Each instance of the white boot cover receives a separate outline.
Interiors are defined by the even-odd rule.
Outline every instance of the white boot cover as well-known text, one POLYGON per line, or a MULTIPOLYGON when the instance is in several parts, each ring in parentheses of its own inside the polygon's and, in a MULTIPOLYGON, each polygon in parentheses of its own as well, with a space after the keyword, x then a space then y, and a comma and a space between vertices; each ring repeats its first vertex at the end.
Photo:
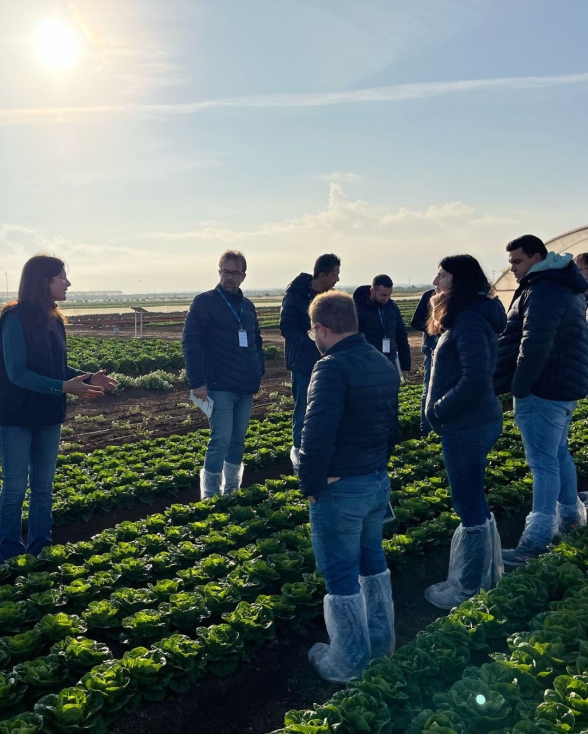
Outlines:
POLYGON ((372 659, 393 654, 395 648, 394 609, 390 573, 389 568, 379 574, 359 578, 360 584, 365 596, 372 659))
POLYGON ((495 560, 495 548, 496 540, 494 536, 492 518, 483 524, 466 528, 460 523, 453 536, 451 546, 448 577, 447 581, 432 585, 425 590, 425 598, 431 603, 439 608, 450 609, 468 599, 482 588, 487 590, 491 588, 493 583, 495 560))
POLYGON ((556 510, 556 514, 558 525, 557 535, 562 537, 577 527, 586 525, 587 519, 587 509, 579 496, 575 504, 568 505, 557 502, 556 510))
POLYGON ((504 572, 504 566, 502 558, 502 554, 501 541, 496 524, 495 518, 492 512, 490 522, 490 527, 492 547, 493 566, 491 572, 492 576, 491 583, 491 588, 495 587, 504 572))
POLYGON ((223 469, 224 485, 223 494, 226 495, 240 488, 244 471, 244 463, 236 464, 230 464, 224 461, 223 469))
POLYGON ((319 675, 327 681, 338 683, 346 683, 350 678, 359 676, 370 662, 371 653, 364 593, 353 595, 326 595, 324 599, 324 616, 330 644, 318 643, 312 646, 308 654, 309 660, 319 675))
POLYGON ((293 469, 293 473, 297 476, 299 472, 299 468, 300 460, 299 455, 300 449, 293 446, 292 445, 290 453, 290 458, 292 465, 293 469))
POLYGON ((200 491, 201 499, 209 498, 215 495, 221 494, 223 475, 222 473, 215 473, 209 472, 204 469, 202 469, 200 473, 200 491))

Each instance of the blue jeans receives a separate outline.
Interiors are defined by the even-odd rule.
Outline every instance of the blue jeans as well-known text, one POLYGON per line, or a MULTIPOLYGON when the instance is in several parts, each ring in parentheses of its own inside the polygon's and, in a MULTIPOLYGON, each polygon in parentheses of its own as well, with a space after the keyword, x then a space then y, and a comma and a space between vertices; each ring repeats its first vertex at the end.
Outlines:
POLYGON ((292 420, 292 428, 293 446, 299 449, 301 446, 301 438, 302 430, 307 404, 307 395, 311 376, 301 373, 291 372, 292 390, 292 394, 295 405, 292 420))
POLYGON ((533 512, 549 515, 555 515, 557 501, 569 505, 575 505, 577 501, 577 477, 576 468, 568 448, 568 433, 576 401, 565 402, 548 400, 531 395, 523 399, 514 399, 515 419, 522 436, 526 458, 533 475, 533 512))
POLYGON ((205 456, 204 465, 205 470, 212 473, 222 473, 224 462, 236 465, 241 463, 244 451, 244 443, 253 404, 253 393, 236 393, 225 391, 207 391, 214 404, 213 411, 209 420, 211 435, 205 456))
POLYGON ((502 418, 474 428, 463 430, 449 431, 441 436, 443 457, 450 485, 453 506, 465 528, 484 524, 491 516, 485 493, 485 472, 488 454, 499 438, 502 428, 502 418))
POLYGON ((432 354, 430 350, 423 352, 424 356, 423 367, 423 390, 421 400, 421 422, 420 427, 421 435, 425 437, 427 435, 433 430, 425 415, 425 409, 429 385, 431 373, 432 361, 432 354))
POLYGON ((9 558, 26 552, 36 555, 46 546, 51 544, 52 515, 52 491, 61 431, 61 424, 35 428, 17 427, 0 427, 0 438, 2 459, 3 485, 0 497, 0 561, 3 562, 9 558), (30 488, 28 523, 28 536, 26 548, 22 538, 22 509, 28 483, 30 488))
POLYGON ((367 475, 342 478, 328 486, 326 490, 315 498, 316 502, 310 505, 311 538, 318 570, 325 576, 328 593, 334 595, 354 595, 360 592, 359 576, 370 576, 385 572, 387 565, 382 546, 384 516, 390 494, 390 481, 386 469, 367 475))

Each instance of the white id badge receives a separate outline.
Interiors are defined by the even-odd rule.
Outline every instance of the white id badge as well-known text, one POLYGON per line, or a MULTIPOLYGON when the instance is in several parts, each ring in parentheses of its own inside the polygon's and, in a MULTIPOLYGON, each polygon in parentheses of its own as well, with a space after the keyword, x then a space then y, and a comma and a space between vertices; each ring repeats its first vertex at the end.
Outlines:
POLYGON ((242 347, 248 347, 248 341, 247 334, 246 330, 242 329, 238 329, 239 342, 239 346, 242 347))
POLYGON ((382 341, 382 353, 387 354, 391 353, 390 352, 390 339, 388 338, 383 338, 382 341))

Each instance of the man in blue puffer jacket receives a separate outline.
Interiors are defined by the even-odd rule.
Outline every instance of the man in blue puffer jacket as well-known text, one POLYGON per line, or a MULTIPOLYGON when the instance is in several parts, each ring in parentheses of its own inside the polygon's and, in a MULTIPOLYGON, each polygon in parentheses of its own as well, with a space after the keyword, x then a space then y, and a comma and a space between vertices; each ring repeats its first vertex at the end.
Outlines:
POLYGON ((211 435, 200 477, 201 498, 210 497, 222 491, 226 494, 238 488, 242 479, 244 442, 252 408, 253 396, 259 389, 265 367, 261 336, 254 304, 243 296, 240 286, 246 276, 247 265, 244 255, 237 251, 226 251, 220 258, 219 267, 220 283, 215 289, 199 294, 193 301, 185 323, 183 338, 183 348, 189 385, 194 396, 202 400, 211 399, 214 405, 210 419, 211 435))
POLYGON ((303 425, 299 472, 301 492, 309 498, 312 542, 318 569, 324 574, 328 593, 324 600, 324 612, 330 645, 316 644, 310 650, 309 659, 319 674, 327 680, 340 683, 360 674, 372 658, 392 653, 394 646, 394 621, 390 575, 382 547, 383 523, 390 493, 387 463, 399 436, 398 421, 398 399, 399 375, 394 365, 357 333, 357 316, 353 301, 347 294, 331 292, 318 296, 310 306, 311 331, 322 357, 314 367, 308 392, 308 406, 303 425))
POLYGON ((563 534, 573 527, 586 522, 586 511, 577 495, 577 477, 574 463, 568 449, 568 432, 577 400, 588 395, 588 332, 585 313, 585 298, 586 282, 569 254, 548 253, 544 243, 534 235, 525 235, 510 242, 507 247, 511 269, 519 284, 510 307, 506 329, 500 337, 498 360, 495 376, 496 393, 512 391, 515 404, 515 419, 522 435, 526 457, 533 475, 533 506, 517 548, 502 551, 505 565, 519 566, 544 551, 556 533, 563 534))
POLYGON ((294 472, 298 472, 302 428, 307 402, 307 395, 311 372, 320 355, 314 342, 307 336, 310 328, 309 306, 315 296, 334 288, 339 279, 341 261, 335 254, 324 254, 317 259, 314 265, 313 274, 300 273, 287 287, 280 314, 280 331, 285 340, 286 368, 291 371, 292 393, 295 405, 292 421, 293 446, 290 454, 294 472))

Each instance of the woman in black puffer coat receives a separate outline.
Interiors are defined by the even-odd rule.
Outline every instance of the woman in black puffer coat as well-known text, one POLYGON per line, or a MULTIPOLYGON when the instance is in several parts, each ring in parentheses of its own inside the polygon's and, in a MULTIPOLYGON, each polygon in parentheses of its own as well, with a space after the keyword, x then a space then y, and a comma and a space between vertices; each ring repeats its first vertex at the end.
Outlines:
POLYGON ((468 255, 458 255, 442 259, 434 284, 437 290, 431 301, 431 313, 427 325, 428 334, 440 336, 435 350, 425 413, 430 425, 441 437, 444 461, 450 483, 453 506, 462 521, 452 539, 449 574, 447 581, 428 587, 425 597, 438 608, 449 609, 475 594, 481 588, 487 589, 494 585, 502 572, 500 541, 485 495, 484 485, 487 456, 499 437, 502 429, 502 408, 493 391, 493 375, 496 363, 499 336, 506 324, 505 310, 499 300, 491 297, 492 287, 476 259, 468 255))

